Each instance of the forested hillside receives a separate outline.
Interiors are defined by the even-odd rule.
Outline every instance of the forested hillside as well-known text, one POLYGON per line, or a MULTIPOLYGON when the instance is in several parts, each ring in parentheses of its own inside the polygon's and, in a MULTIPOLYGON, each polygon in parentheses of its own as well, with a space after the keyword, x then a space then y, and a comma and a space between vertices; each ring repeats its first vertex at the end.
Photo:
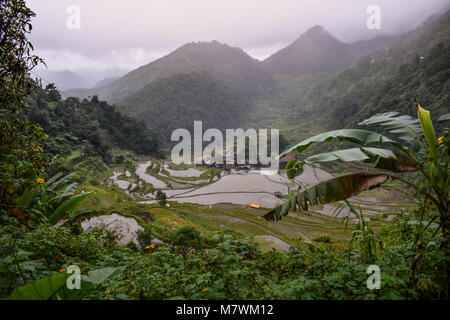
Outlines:
POLYGON ((145 123, 121 112, 118 108, 101 101, 95 96, 90 100, 85 99, 81 101, 75 98, 62 99, 57 89, 51 84, 44 89, 37 86, 25 100, 30 107, 30 121, 41 124, 45 133, 49 135, 49 139, 42 142, 50 154, 55 155, 66 156, 75 150, 80 148, 86 156, 91 155, 101 155, 106 162, 112 162, 112 148, 128 150, 137 154, 159 156, 160 152, 158 140, 153 132, 149 130, 145 123))
MULTIPOLYGON (((405 44, 403 40, 391 49, 378 52, 361 59, 358 63, 334 76, 313 86, 301 96, 295 106, 286 114, 285 123, 290 137, 295 136, 298 128, 308 126, 313 130, 318 127, 330 129, 345 126, 351 126, 369 116, 380 112, 393 111, 408 113, 414 99, 416 99, 438 116, 448 111, 448 106, 450 102, 450 13, 448 12, 439 19, 431 21, 432 27, 420 28, 413 33, 417 38, 405 44)), ((405 39, 410 39, 412 35, 406 35, 405 39)))
POLYGON ((82 97, 86 97, 90 95, 98 95, 100 99, 103 99, 109 102, 119 103, 145 86, 158 79, 169 77, 175 74, 189 72, 197 69, 206 71, 229 85, 237 95, 252 96, 263 93, 275 83, 270 75, 266 74, 256 60, 252 58, 242 50, 238 48, 234 48, 216 41, 208 42, 188 43, 171 53, 157 60, 139 68, 103 87, 89 90, 69 90, 66 94, 82 97))
POLYGON ((155 130, 168 142, 172 131, 178 128, 192 129, 195 120, 202 120, 205 128, 217 128, 222 129, 235 127, 245 123, 249 110, 247 109, 248 99, 233 92, 226 83, 217 79, 207 72, 203 71, 190 71, 192 72, 178 74, 154 81, 123 101, 123 104, 129 112, 144 120, 149 126, 155 130))
POLYGON ((417 29, 398 37, 380 36, 370 40, 347 44, 338 40, 320 26, 313 27, 291 44, 262 62, 254 60, 243 51, 215 41, 208 43, 189 43, 161 59, 139 68, 105 86, 87 90, 69 90, 68 93, 83 97, 98 94, 99 98, 122 105, 130 112, 142 119, 163 137, 163 143, 168 144, 170 133, 177 128, 191 128, 194 120, 202 120, 207 127, 226 128, 245 127, 280 128, 288 140, 295 140, 316 132, 318 128, 323 129, 354 125, 358 121, 377 112, 392 110, 405 112, 414 98, 438 115, 442 114, 449 100, 448 75, 449 13, 442 16, 437 15, 432 17, 417 29))
POLYGON ((343 43, 334 37, 321 26, 315 26, 300 36, 297 40, 287 47, 274 54, 262 62, 264 69, 271 73, 293 74, 297 75, 321 73, 334 73, 339 71, 348 66, 362 56, 374 50, 387 47, 394 41, 394 37, 382 36, 366 41, 362 41, 352 44, 343 43))

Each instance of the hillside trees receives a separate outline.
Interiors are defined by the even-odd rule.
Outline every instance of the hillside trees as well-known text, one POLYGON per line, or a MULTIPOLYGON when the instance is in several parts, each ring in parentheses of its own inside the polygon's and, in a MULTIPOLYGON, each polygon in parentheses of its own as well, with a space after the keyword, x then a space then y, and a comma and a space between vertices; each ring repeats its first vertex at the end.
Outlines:
POLYGON ((7 0, 0 2, 0 61, 0 189, 0 204, 9 203, 14 196, 19 194, 36 181, 37 177, 42 174, 45 163, 43 154, 39 144, 45 136, 40 126, 29 121, 24 116, 28 109, 23 97, 33 86, 33 82, 29 79, 28 74, 38 63, 43 62, 40 58, 32 54, 33 46, 26 37, 32 30, 31 20, 35 15, 22 0, 7 0))
POLYGON ((26 99, 32 107, 30 114, 30 119, 41 124, 45 131, 50 137, 45 146, 51 154, 64 156, 69 154, 73 151, 82 148, 86 155, 101 155, 104 161, 109 162, 113 161, 112 156, 112 149, 128 150, 138 154, 158 156, 160 152, 159 141, 155 133, 150 130, 144 122, 131 117, 122 112, 119 107, 113 106, 101 101, 95 95, 91 100, 74 98, 61 99, 59 91, 51 84, 44 89, 37 86, 26 99))

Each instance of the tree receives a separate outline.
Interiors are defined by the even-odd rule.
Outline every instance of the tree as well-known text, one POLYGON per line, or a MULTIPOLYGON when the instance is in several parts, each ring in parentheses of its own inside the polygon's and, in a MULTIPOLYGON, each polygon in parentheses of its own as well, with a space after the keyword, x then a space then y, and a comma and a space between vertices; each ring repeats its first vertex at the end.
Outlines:
POLYGON ((160 205, 164 207, 166 205, 167 195, 163 192, 159 190, 157 192, 156 199, 160 205))
POLYGON ((438 121, 444 129, 441 137, 437 139, 429 112, 416 103, 418 119, 394 112, 378 114, 358 124, 364 126, 372 125, 384 129, 399 140, 395 140, 373 131, 357 129, 346 129, 327 132, 308 139, 301 142, 283 153, 283 155, 295 150, 301 153, 314 143, 327 142, 337 139, 358 144, 361 147, 313 155, 301 161, 291 160, 286 167, 288 177, 292 179, 303 165, 335 161, 349 162, 354 161, 360 161, 374 164, 377 171, 346 174, 318 184, 308 189, 298 193, 282 205, 268 212, 264 217, 268 220, 279 220, 290 212, 299 209, 307 210, 309 204, 324 204, 346 199, 369 189, 375 188, 392 179, 397 179, 414 188, 418 195, 435 206, 439 213, 433 220, 439 218, 445 240, 450 234, 450 208, 449 193, 450 189, 449 158, 450 142, 448 138, 450 119, 450 113, 440 117, 438 121), (421 175, 420 179, 408 179, 399 173, 418 171, 421 175), (381 145, 391 145, 396 151, 381 148, 367 147, 367 145, 381 145))
POLYGON ((57 102, 61 100, 61 95, 56 86, 54 85, 56 84, 51 83, 46 86, 45 89, 47 91, 50 103, 51 102, 57 102))
POLYGON ((26 37, 32 30, 31 19, 35 14, 28 8, 23 0, 6 0, 0 2, 0 132, 0 203, 9 205, 13 198, 35 183, 37 178, 42 175, 45 164, 45 157, 39 145, 40 141, 45 137, 41 127, 26 120, 27 106, 24 101, 24 97, 35 84, 28 74, 38 63, 43 62, 40 58, 32 54, 33 47, 26 37))

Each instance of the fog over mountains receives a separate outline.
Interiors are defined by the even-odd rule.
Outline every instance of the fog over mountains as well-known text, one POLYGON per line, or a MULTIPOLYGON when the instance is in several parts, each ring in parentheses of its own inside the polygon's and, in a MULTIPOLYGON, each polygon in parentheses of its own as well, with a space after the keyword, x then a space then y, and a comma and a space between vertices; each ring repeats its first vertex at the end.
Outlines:
POLYGON ((282 73, 298 75, 336 72, 356 61, 360 57, 374 50, 388 47, 396 38, 389 36, 378 36, 372 40, 362 41, 352 44, 343 43, 334 37, 321 26, 315 26, 302 35, 293 43, 261 62, 251 57, 242 49, 226 45, 217 41, 207 42, 192 42, 157 60, 139 68, 103 87, 90 90, 71 90, 67 93, 80 97, 85 97, 95 95, 110 102, 118 103, 154 80, 198 68, 208 71, 234 86, 236 90, 244 91, 251 95, 265 89, 267 85, 273 82, 272 74, 282 73))
POLYGON ((439 114, 440 109, 448 100, 446 87, 445 66, 440 66, 440 75, 421 74, 420 82, 412 78, 431 66, 425 64, 445 61, 449 42, 449 12, 433 15, 417 29, 398 36, 381 35, 369 40, 347 43, 340 41, 322 26, 313 26, 289 45, 262 61, 253 58, 243 50, 217 41, 187 43, 169 54, 129 72, 122 77, 106 79, 90 89, 82 88, 66 90, 65 95, 81 98, 95 97, 122 106, 130 113, 143 120, 162 137, 162 141, 167 143, 173 130, 180 127, 191 128, 194 120, 203 120, 205 127, 223 128, 248 127, 279 127, 286 136, 291 139, 301 137, 303 132, 311 133, 316 125, 322 129, 335 126, 337 120, 343 117, 357 122, 356 115, 368 115, 375 110, 383 110, 380 99, 388 94, 382 83, 403 83, 396 78, 400 69, 405 81, 401 106, 394 101, 400 101, 398 94, 392 92, 390 108, 404 108, 408 100, 420 97, 431 104, 430 108, 439 114), (442 94, 426 95, 427 89, 432 82, 434 89, 443 88, 442 94), (434 60, 425 58, 434 55, 434 60), (444 47, 436 49, 440 45, 444 47))
POLYGON ((86 89, 96 87, 103 86, 122 76, 128 72, 128 70, 120 69, 113 69, 98 71, 87 69, 86 68, 73 71, 65 69, 63 70, 57 71, 47 68, 36 68, 31 74, 33 78, 40 78, 43 84, 51 83, 55 83, 58 88, 63 91, 74 88, 82 88, 86 89))

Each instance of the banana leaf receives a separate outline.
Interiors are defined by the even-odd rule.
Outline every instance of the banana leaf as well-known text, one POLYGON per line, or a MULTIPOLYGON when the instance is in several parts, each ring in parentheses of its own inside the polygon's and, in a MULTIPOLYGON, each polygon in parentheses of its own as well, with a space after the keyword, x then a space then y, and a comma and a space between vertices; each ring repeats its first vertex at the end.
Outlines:
POLYGON ((27 190, 18 198, 14 200, 14 203, 18 206, 24 209, 28 207, 36 194, 39 190, 38 186, 27 190))
POLYGON ((385 149, 373 148, 354 148, 342 150, 319 154, 308 157, 305 161, 305 163, 310 164, 326 162, 333 161, 350 162, 355 161, 362 161, 370 163, 374 163, 381 158, 392 159, 396 158, 395 154, 390 150, 385 149))
POLYGON ((93 194, 95 193, 93 192, 89 192, 82 194, 78 195, 63 203, 59 206, 49 218, 49 222, 54 225, 55 224, 60 220, 63 219, 79 205, 85 200, 93 194))
POLYGON ((66 285, 67 278, 71 275, 64 273, 57 273, 42 279, 33 281, 21 287, 14 289, 10 296, 7 297, 6 300, 48 300, 52 298, 57 292, 63 289, 66 285))
POLYGON ((276 221, 281 220, 283 216, 287 216, 291 212, 298 210, 308 210, 309 205, 324 204, 330 203, 346 199, 356 195, 364 191, 377 187, 386 182, 389 178, 393 178, 391 175, 383 173, 365 173, 355 173, 343 175, 320 183, 292 196, 288 201, 270 211, 262 217, 269 221, 276 221))
POLYGON ((396 136, 400 139, 408 142, 412 144, 416 144, 418 139, 422 137, 423 135, 419 120, 407 115, 401 115, 397 112, 391 112, 387 113, 382 113, 375 115, 368 119, 358 124, 361 126, 374 125, 382 127, 384 130, 388 131, 396 136))
POLYGON ((71 275, 68 273, 56 273, 42 279, 32 281, 21 287, 14 289, 13 292, 4 300, 51 300, 55 299, 60 300, 80 300, 83 298, 98 286, 108 280, 110 280, 123 272, 126 268, 126 266, 120 267, 108 267, 89 271, 88 276, 81 276, 81 284, 80 289, 68 289, 67 284, 67 280, 71 275))
POLYGON ((56 174, 46 181, 45 184, 46 187, 51 186, 56 180, 60 178, 63 174, 64 173, 60 172, 56 174))
POLYGON ((316 143, 325 142, 329 142, 335 139, 342 141, 347 141, 363 145, 376 144, 389 143, 397 147, 402 148, 402 145, 398 142, 386 136, 373 132, 365 130, 355 129, 341 129, 320 134, 305 140, 301 142, 287 150, 283 152, 281 156, 283 156, 295 150, 301 153, 308 149, 312 144, 316 143))
MULTIPOLYGON (((73 172, 56 181, 54 183, 52 178, 52 183, 47 182, 46 187, 48 191, 55 191, 59 189, 60 187, 65 185, 71 180, 72 180, 75 175, 75 173, 73 172)), ((60 176, 59 174, 56 175, 60 176)))

